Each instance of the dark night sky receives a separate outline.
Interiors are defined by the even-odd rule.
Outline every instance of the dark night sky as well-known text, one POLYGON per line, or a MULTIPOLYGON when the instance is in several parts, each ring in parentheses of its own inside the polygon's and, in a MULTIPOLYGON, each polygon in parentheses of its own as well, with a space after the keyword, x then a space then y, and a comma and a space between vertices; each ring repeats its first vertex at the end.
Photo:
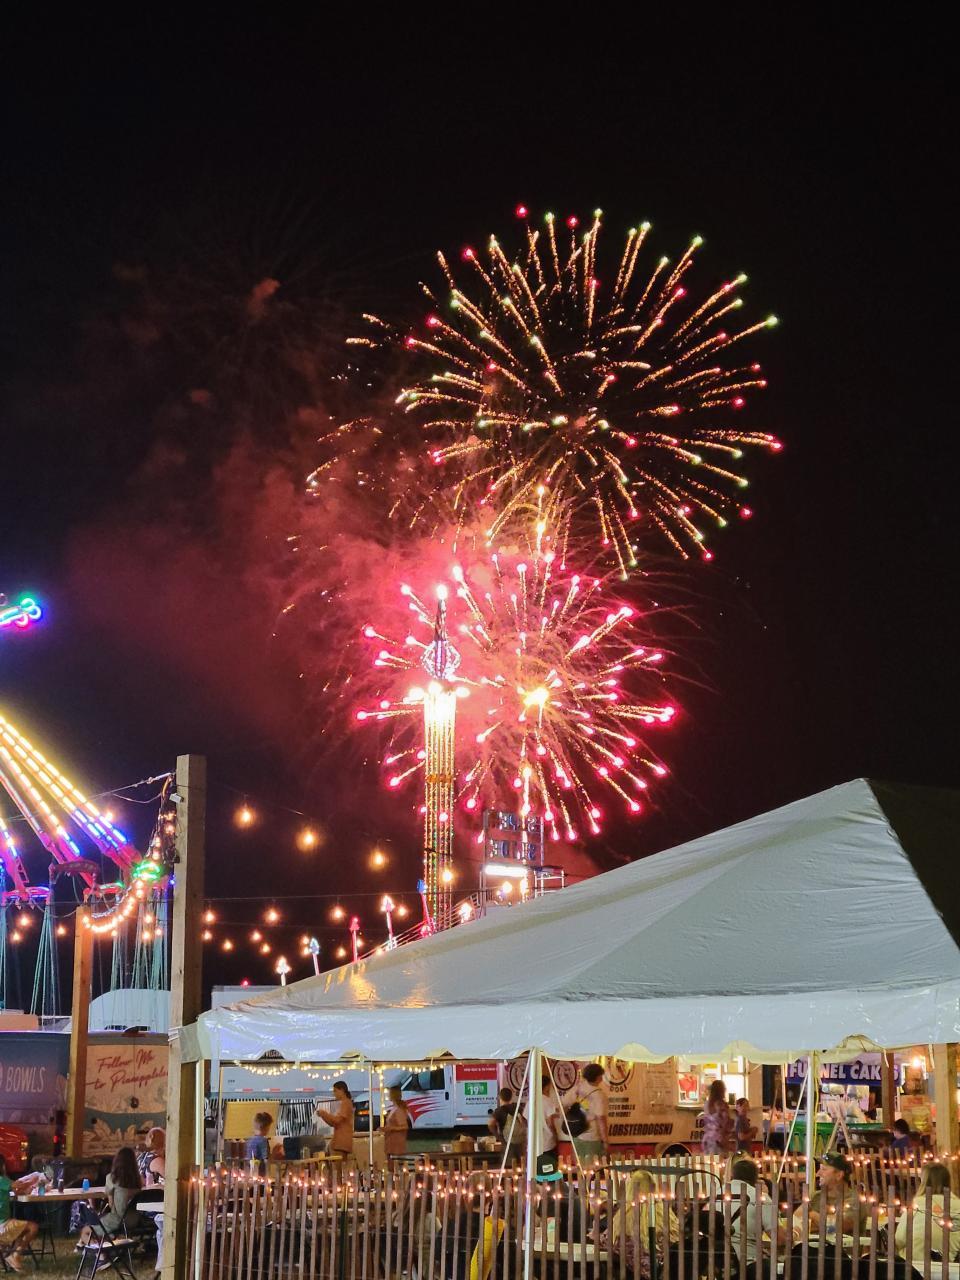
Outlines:
MULTIPOLYGON (((213 782, 209 882, 211 894, 317 893, 376 887, 359 859, 380 833, 402 838, 370 808, 368 787, 307 769, 290 744, 289 694, 263 636, 230 620, 247 610, 249 588, 217 582, 217 609, 192 617, 171 574, 149 557, 119 580, 109 551, 142 512, 144 464, 156 448, 167 387, 137 376, 102 340, 114 266, 207 221, 212 244, 229 257, 221 226, 245 226, 244 263, 277 247, 344 282, 342 304, 407 301, 437 246, 453 248, 511 224, 514 204, 584 213, 601 204, 615 233, 646 216, 670 248, 699 231, 720 271, 749 271, 748 303, 782 318, 762 357, 771 383, 752 419, 787 442, 780 458, 752 467, 754 521, 727 534, 714 564, 692 586, 707 599, 701 663, 713 692, 692 692, 671 755, 676 778, 648 826, 614 834, 603 858, 649 852, 858 775, 957 786, 956 752, 942 745, 955 720, 954 644, 944 603, 952 596, 956 510, 944 443, 952 412, 936 380, 949 355, 932 307, 953 230, 943 224, 938 187, 947 149, 944 73, 932 49, 898 38, 885 49, 798 35, 759 51, 691 46, 691 34, 645 46, 594 24, 587 49, 497 35, 481 12, 470 44, 424 42, 414 31, 382 32, 375 57, 360 32, 334 37, 323 25, 231 22, 225 27, 12 32, 7 38, 10 103, 3 165, 0 468, 0 590, 36 589, 50 604, 44 631, 1 641, 0 701, 95 789, 137 780, 187 750, 208 753, 213 782), (315 813, 332 834, 326 850, 307 862, 291 848, 292 816, 273 815, 248 848, 239 846, 226 819, 235 798, 227 786, 315 813), (159 606, 163 646, 145 642, 159 606)), ((398 887, 415 879, 416 849, 394 843, 398 887)), ((258 964, 246 958, 207 976, 259 976, 258 964)), ((162 485, 145 500, 155 514, 168 501, 162 485)), ((305 926, 315 906, 289 908, 305 926)))

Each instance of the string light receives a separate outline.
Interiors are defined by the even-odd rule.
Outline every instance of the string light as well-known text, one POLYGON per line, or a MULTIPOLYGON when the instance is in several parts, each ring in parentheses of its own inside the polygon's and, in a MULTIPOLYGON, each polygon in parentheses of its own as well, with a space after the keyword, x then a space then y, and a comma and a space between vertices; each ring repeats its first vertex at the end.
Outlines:
POLYGON ((216 920, 216 915, 213 910, 208 908, 203 915, 203 919, 205 923, 210 924, 214 923, 216 920))
POLYGON ((266 910, 264 917, 267 922, 271 924, 277 923, 280 919, 280 912, 274 907, 272 906, 266 910))
POLYGON ((256 816, 253 810, 244 802, 237 810, 234 816, 234 820, 236 825, 241 828, 249 828, 256 822, 256 816))
POLYGON ((297 834, 297 845, 300 850, 306 852, 315 849, 319 843, 319 833, 313 828, 309 827, 305 827, 297 834))
POLYGON ((384 853, 380 850, 376 848, 371 855, 370 860, 370 865, 375 869, 381 869, 386 866, 387 859, 384 853))
POLYGON ((202 940, 206 942, 211 940, 213 936, 212 932, 208 929, 204 929, 201 934, 202 940))
POLYGON ((234 942, 229 938, 225 938, 221 945, 221 949, 225 952, 231 952, 234 948, 234 942))

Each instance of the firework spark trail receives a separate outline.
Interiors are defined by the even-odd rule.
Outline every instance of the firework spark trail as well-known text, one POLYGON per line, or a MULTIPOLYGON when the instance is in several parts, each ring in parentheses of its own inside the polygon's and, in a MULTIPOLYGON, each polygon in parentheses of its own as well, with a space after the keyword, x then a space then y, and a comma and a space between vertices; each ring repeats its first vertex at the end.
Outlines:
MULTIPOLYGON (((596 278, 601 220, 599 209, 583 235, 569 218, 569 249, 561 249, 554 217, 548 213, 544 234, 527 223, 523 250, 511 259, 493 236, 484 254, 468 247, 461 254, 471 285, 460 285, 448 260, 437 255, 449 291, 445 306, 424 286, 434 310, 426 319, 427 335, 408 334, 403 341, 424 371, 401 391, 396 402, 435 442, 429 447, 434 463, 453 467, 454 504, 462 511, 477 504, 487 512, 490 541, 522 531, 534 506, 541 504, 559 539, 595 537, 624 574, 637 565, 636 537, 645 524, 654 526, 685 559, 694 551, 710 559, 705 543, 707 525, 724 526, 732 509, 750 515, 736 500, 748 481, 735 466, 746 447, 782 448, 775 436, 730 425, 730 418, 744 407, 748 393, 766 385, 759 364, 738 359, 739 343, 777 322, 774 317, 736 329, 726 325, 741 305, 742 273, 696 302, 683 282, 703 241, 696 236, 673 267, 665 256, 644 272, 641 265, 650 223, 631 228, 610 285, 596 278)), ((355 340, 374 347, 391 331, 381 320, 367 316, 377 337, 355 340)))
MULTIPOLYGON (((459 647, 460 665, 447 684, 457 693, 461 743, 471 744, 459 759, 457 799, 470 811, 514 793, 522 814, 542 813, 554 838, 577 839, 577 821, 599 834, 605 792, 633 815, 641 813, 649 782, 668 771, 640 734, 672 723, 677 709, 664 693, 663 652, 649 641, 650 629, 639 609, 612 599, 607 581, 570 572, 550 550, 530 545, 525 551, 499 551, 451 563, 442 591, 446 591, 450 635, 459 647)), ((371 622, 363 633, 374 648, 374 665, 384 677, 377 702, 356 712, 358 721, 388 722, 393 732, 383 760, 392 789, 421 773, 425 754, 420 744, 423 705, 431 690, 422 683, 434 636, 436 595, 404 583, 399 588, 413 621, 408 633, 399 639, 371 622)))

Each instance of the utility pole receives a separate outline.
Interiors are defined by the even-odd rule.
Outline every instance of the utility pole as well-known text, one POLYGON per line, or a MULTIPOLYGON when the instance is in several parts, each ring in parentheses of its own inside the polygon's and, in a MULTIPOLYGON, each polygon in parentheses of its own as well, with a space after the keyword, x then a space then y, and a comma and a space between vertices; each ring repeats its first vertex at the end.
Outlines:
POLYGON ((92 979, 93 931, 90 925, 89 908, 85 904, 76 911, 75 923, 71 1034, 69 1056, 65 1150, 69 1158, 82 1159, 85 1110, 89 1020, 92 979))
POLYGON ((882 1121, 884 1129, 892 1131, 895 1118, 896 1094, 894 1059, 893 1053, 888 1051, 881 1054, 881 1099, 882 1121))
MULTIPOLYGON (((206 761, 203 756, 178 756, 176 772, 177 827, 171 941, 170 1027, 175 1030, 196 1021, 201 1011, 202 950, 201 933, 204 869, 206 796, 206 761)), ((181 1280, 188 1275, 188 1193, 192 1165, 202 1161, 204 1134, 203 1130, 202 1085, 198 1093, 195 1065, 183 1062, 178 1039, 170 1047, 166 1129, 167 1174, 164 1187, 163 1280, 181 1280)), ((202 1220, 197 1231, 204 1232, 202 1220)))
MULTIPOLYGON (((948 1157, 956 1153, 960 1142, 960 1124, 958 1118, 957 1085, 958 1061, 958 1045, 954 1043, 933 1045, 933 1053, 936 1148, 943 1156, 948 1157)), ((955 1163, 947 1159, 948 1168, 952 1164, 955 1180, 957 1176, 955 1163)), ((954 1194, 959 1189, 954 1182, 954 1194)))

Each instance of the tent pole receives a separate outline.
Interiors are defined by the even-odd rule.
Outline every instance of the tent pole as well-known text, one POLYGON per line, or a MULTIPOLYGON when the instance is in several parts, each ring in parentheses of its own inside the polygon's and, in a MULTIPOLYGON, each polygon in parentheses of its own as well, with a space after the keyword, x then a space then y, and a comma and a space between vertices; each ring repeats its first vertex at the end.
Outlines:
POLYGON ((816 1123, 819 1094, 819 1054, 815 1051, 809 1054, 807 1072, 807 1098, 806 1161, 805 1180, 808 1189, 812 1189, 815 1184, 816 1123))
POLYGON ((373 1126, 374 1122, 373 1105, 373 1068, 372 1063, 368 1063, 368 1140, 369 1174, 372 1179, 374 1160, 374 1145, 373 1126))
POLYGON ((524 1280, 532 1280, 534 1272, 534 1248, 536 1215, 534 1205, 534 1194, 536 1186, 537 1159, 542 1127, 542 1090, 541 1081, 543 1065, 542 1052, 539 1048, 531 1048, 528 1059, 528 1087, 526 1173, 525 1181, 526 1197, 524 1228, 525 1237, 524 1280))
POLYGON ((193 1273, 196 1280, 202 1280, 202 1265, 203 1259, 206 1215, 205 1210, 205 1171, 204 1167, 205 1141, 204 1073, 205 1063, 201 1056, 195 1064, 194 1103, 194 1144, 193 1159, 197 1167, 198 1185, 198 1204, 197 1225, 193 1245, 193 1273))

